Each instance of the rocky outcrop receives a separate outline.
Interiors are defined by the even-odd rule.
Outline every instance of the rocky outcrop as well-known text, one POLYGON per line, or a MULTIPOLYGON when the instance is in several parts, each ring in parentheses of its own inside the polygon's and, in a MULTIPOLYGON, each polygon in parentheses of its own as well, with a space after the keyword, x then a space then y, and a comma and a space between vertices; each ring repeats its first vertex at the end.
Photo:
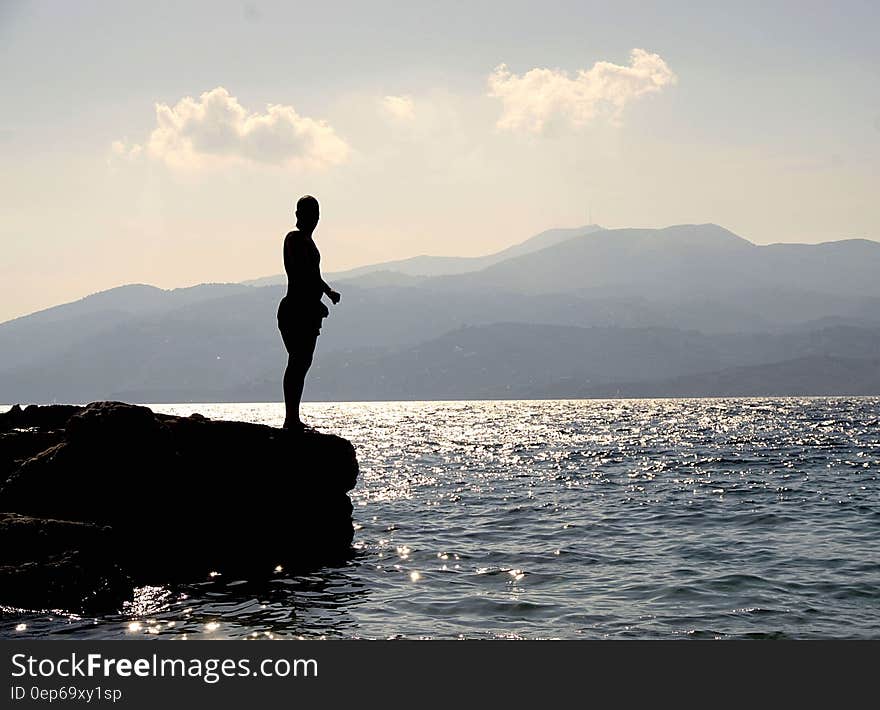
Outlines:
POLYGON ((88 523, 53 520, 0 512, 0 603, 23 608, 46 608, 73 607, 84 610, 112 608, 131 596, 133 582, 119 566, 111 529, 88 523))
POLYGON ((118 599, 121 588, 130 593, 132 585, 203 579, 210 572, 241 575, 269 574, 279 564, 289 571, 343 559, 349 552, 353 534, 349 492, 356 483, 358 467, 353 446, 341 437, 309 431, 298 434, 262 425, 155 414, 149 408, 114 402, 97 402, 82 408, 64 405, 17 407, 0 416, 0 511, 7 511, 0 524, 0 603, 32 607, 72 607, 118 599))

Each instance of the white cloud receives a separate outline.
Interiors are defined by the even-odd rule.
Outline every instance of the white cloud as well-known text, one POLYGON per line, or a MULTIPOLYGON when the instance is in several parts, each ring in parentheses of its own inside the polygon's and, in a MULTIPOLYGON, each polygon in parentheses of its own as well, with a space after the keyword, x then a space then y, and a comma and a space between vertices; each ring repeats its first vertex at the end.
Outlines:
POLYGON ((658 92, 677 81, 677 77, 659 55, 636 48, 631 51, 629 67, 605 61, 596 62, 589 70, 580 69, 573 79, 562 70, 535 68, 521 76, 511 73, 504 63, 497 67, 488 78, 489 95, 502 101, 502 112, 496 126, 508 130, 522 130, 538 133, 544 132, 550 125, 566 124, 579 127, 598 117, 605 117, 614 122, 618 122, 627 103, 643 95, 658 92))
POLYGON ((384 97, 381 101, 382 109, 395 120, 404 121, 410 121, 415 119, 415 109, 413 99, 408 96, 396 96, 390 95, 384 97))
POLYGON ((136 159, 142 152, 142 146, 136 144, 130 145, 122 141, 116 140, 111 145, 111 149, 114 156, 126 159, 136 159))
MULTIPOLYGON (((151 157, 162 160, 174 167, 196 167, 221 162, 247 162, 285 166, 324 167, 341 163, 347 159, 351 148, 326 122, 299 115, 291 106, 269 104, 265 113, 250 113, 222 86, 201 94, 198 100, 188 97, 181 99, 176 105, 156 104, 157 127, 153 130, 143 150, 151 157)), ((141 146, 131 146, 116 140, 112 150, 118 155, 136 157, 141 151, 141 146)))

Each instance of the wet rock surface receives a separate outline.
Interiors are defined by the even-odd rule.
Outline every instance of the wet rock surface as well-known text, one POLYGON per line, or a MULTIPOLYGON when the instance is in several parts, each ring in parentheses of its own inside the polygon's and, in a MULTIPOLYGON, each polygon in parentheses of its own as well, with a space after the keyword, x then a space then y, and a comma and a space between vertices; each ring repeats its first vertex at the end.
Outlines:
POLYGON ((358 466, 353 446, 344 438, 316 432, 294 433, 262 425, 157 414, 144 407, 115 402, 97 402, 84 407, 64 405, 18 408, 0 415, 0 512, 0 603, 31 608, 57 607, 76 608, 117 602, 136 585, 202 579, 211 571, 249 575, 268 574, 277 565, 296 570, 342 560, 349 554, 353 535, 351 502, 347 494, 357 482, 358 466))
POLYGON ((4 513, 0 513, 0 596, 4 605, 23 608, 60 608, 72 606, 81 610, 101 609, 118 605, 130 597, 133 583, 115 561, 118 557, 110 529, 88 523, 64 521, 4 513))

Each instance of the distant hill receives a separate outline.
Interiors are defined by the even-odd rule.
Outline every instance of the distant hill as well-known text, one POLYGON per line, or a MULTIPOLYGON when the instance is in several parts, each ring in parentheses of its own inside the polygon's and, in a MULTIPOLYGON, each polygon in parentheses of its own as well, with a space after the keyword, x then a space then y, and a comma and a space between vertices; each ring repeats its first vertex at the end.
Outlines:
MULTIPOLYGON (((865 374, 850 379, 851 386, 871 389, 870 365, 880 354, 880 244, 860 239, 817 245, 755 245, 715 225, 682 225, 659 230, 610 230, 571 234, 555 229, 507 251, 507 257, 476 272, 424 277, 374 269, 340 283, 343 299, 325 322, 305 394, 312 399, 376 399, 597 396, 598 392, 699 392, 715 394, 736 390, 736 382, 768 393, 786 379, 770 380, 778 363, 791 363, 792 377, 818 394, 845 390, 845 362, 853 361, 865 374)), ((124 286, 0 325, 0 401, 80 401, 108 398, 139 400, 278 400, 285 356, 274 317, 284 287, 217 284, 167 291, 143 285, 124 286)))
POLYGON ((719 396, 740 390, 745 394, 880 394, 873 385, 880 381, 880 368, 869 370, 880 358, 880 329, 837 327, 816 331, 770 335, 708 336, 699 332, 660 328, 572 327, 510 323, 460 329, 419 345, 390 352, 336 352, 319 359, 308 383, 309 396, 321 400, 369 399, 450 399, 607 397, 620 390, 623 396, 719 396), (858 374, 840 368, 840 363, 858 363, 858 374), (791 373, 785 374, 780 362, 793 362, 791 373))
POLYGON ((354 280, 347 286, 370 286, 369 290, 355 291, 355 306, 340 309, 332 336, 333 348, 410 342, 466 324, 477 325, 508 320, 575 326, 612 325, 694 328, 710 332, 762 331, 795 327, 809 320, 836 319, 851 323, 880 324, 880 243, 858 239, 818 245, 755 245, 716 225, 682 225, 658 230, 602 230, 557 241, 537 251, 515 255, 475 272, 394 282, 379 277, 373 284, 354 280), (344 335, 357 333, 356 341, 344 335))
MULTIPOLYGON (((799 365, 800 379, 815 395, 837 390, 840 378, 824 370, 824 363, 840 360, 873 361, 880 352, 880 330, 838 326, 822 330, 779 334, 712 335, 667 328, 570 327, 519 323, 499 323, 485 326, 461 328, 413 346, 326 351, 321 344, 306 386, 307 400, 457 399, 610 396, 618 390, 626 396, 690 396, 683 393, 722 394, 731 391, 737 375, 754 384, 763 372, 747 368, 801 360, 811 366, 799 365)), ((199 303, 164 319, 145 318, 121 325, 94 342, 84 342, 41 363, 0 374, 0 399, 18 401, 82 401, 107 398, 134 401, 268 401, 280 399, 280 376, 286 359, 269 314, 254 328, 248 315, 226 320, 199 303)), ((774 371, 768 370, 764 391, 772 390, 774 371)))
MULTIPOLYGON (((589 234, 603 229, 597 225, 587 225, 576 228, 557 228, 544 231, 522 242, 495 253, 478 257, 449 257, 425 255, 364 266, 338 272, 328 272, 324 278, 329 281, 346 281, 357 280, 358 284, 370 282, 362 281, 365 276, 376 274, 387 274, 381 280, 381 285, 400 285, 399 277, 427 277, 467 273, 477 271, 510 258, 534 252, 580 235, 589 234)), ((247 285, 258 286, 285 284, 287 279, 284 273, 243 282, 247 285)))
POLYGON ((813 356, 769 364, 725 369, 720 371, 645 382, 630 382, 574 388, 567 381, 539 391, 542 396, 552 398, 555 392, 565 392, 565 397, 586 398, 647 398, 674 397, 681 398, 720 397, 813 396, 851 396, 880 395, 880 358, 858 359, 827 356, 813 356))
POLYGON ((672 301, 694 297, 726 298, 756 294, 814 293, 833 298, 880 298, 880 243, 861 239, 845 240, 814 245, 781 244, 758 246, 715 224, 673 226, 662 229, 628 229, 606 230, 563 241, 539 251, 508 259, 483 269, 480 273, 445 277, 442 282, 448 286, 463 289, 513 290, 534 293, 552 293, 579 291, 595 294, 624 294, 672 301))
POLYGON ((77 342, 88 341, 102 333, 142 316, 161 313, 227 296, 245 294, 251 288, 238 284, 206 284, 185 288, 166 290, 143 284, 131 284, 103 291, 66 304, 53 307, 0 324, 0 372, 22 365, 29 365, 62 352, 77 342))

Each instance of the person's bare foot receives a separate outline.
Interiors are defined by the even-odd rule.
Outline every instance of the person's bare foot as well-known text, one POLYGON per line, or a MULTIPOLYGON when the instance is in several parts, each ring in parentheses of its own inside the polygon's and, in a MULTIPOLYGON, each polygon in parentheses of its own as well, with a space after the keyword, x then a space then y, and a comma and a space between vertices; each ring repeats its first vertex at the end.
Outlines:
POLYGON ((305 424, 301 421, 298 420, 290 422, 286 420, 281 428, 296 433, 314 433, 318 431, 313 427, 305 424))

